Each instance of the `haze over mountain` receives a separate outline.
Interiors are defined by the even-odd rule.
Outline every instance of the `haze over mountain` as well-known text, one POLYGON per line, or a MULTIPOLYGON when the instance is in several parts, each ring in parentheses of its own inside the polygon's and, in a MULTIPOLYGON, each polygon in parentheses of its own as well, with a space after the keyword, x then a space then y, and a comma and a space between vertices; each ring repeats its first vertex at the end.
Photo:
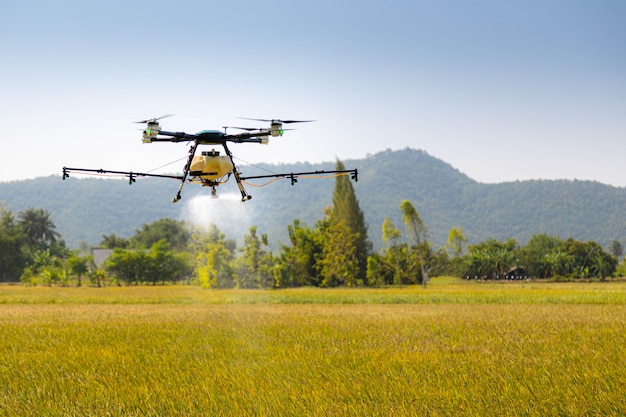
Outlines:
MULTIPOLYGON (((359 168, 359 179, 353 185, 369 226, 369 237, 377 249, 381 247, 381 227, 384 217, 389 216, 397 227, 403 228, 399 206, 402 200, 410 199, 429 229, 431 243, 435 249, 445 244, 450 227, 462 227, 471 244, 493 237, 499 240, 514 238, 523 244, 534 234, 545 233, 563 238, 572 237, 579 240, 593 240, 606 247, 613 240, 625 241, 626 235, 626 189, 589 181, 567 180, 537 180, 487 184, 477 182, 446 163, 420 150, 406 148, 399 151, 384 151, 361 159, 343 161, 347 168, 359 168)), ((206 225, 213 223, 229 237, 240 240, 252 225, 257 226, 259 233, 267 233, 273 247, 277 248, 280 242, 287 243, 287 226, 297 219, 312 227, 324 214, 324 208, 332 205, 333 179, 300 179, 293 187, 288 180, 278 181, 263 187, 246 186, 253 199, 243 204, 233 180, 218 188, 219 199, 209 199, 209 190, 195 185, 185 185, 182 200, 176 204, 170 203, 178 185, 176 181, 164 179, 139 179, 130 187, 127 180, 71 177, 62 182, 60 175, 27 180, 0 183, 0 205, 16 214, 29 207, 42 208, 50 212, 58 230, 70 247, 77 247, 80 241, 96 246, 104 235, 130 236, 144 224, 166 217, 206 225)), ((308 171, 334 168, 335 162, 314 165, 306 163, 242 166, 244 175, 283 172, 308 171)), ((523 169, 523 163, 516 163, 511 169, 523 169)))

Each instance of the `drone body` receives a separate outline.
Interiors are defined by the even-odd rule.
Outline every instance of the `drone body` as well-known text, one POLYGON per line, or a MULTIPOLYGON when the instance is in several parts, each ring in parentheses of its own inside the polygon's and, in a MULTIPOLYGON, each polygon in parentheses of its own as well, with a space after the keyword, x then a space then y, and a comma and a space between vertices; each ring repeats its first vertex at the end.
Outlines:
POLYGON ((234 170, 234 166, 228 156, 220 156, 218 151, 213 150, 201 152, 201 155, 195 155, 192 160, 189 174, 190 176, 199 178, 203 181, 216 181, 234 170))
POLYGON ((233 155, 228 147, 228 143, 246 143, 269 144, 269 137, 281 137, 284 133, 283 124, 311 122, 311 120, 246 119, 271 123, 269 128, 233 127, 245 132, 234 134, 228 134, 225 126, 224 131, 214 130, 204 130, 194 134, 188 134, 184 132, 171 132, 161 130, 159 120, 172 115, 166 115, 161 117, 144 120, 136 123, 145 123, 146 127, 143 131, 143 143, 164 142, 186 142, 190 144, 189 154, 182 175, 166 175, 125 171, 115 171, 99 169, 69 168, 63 166, 63 179, 68 178, 71 172, 103 174, 117 174, 127 176, 131 185, 137 177, 162 177, 180 180, 180 184, 176 195, 172 201, 176 202, 180 200, 183 187, 186 183, 197 183, 211 188, 211 197, 217 197, 216 187, 234 177, 240 192, 242 202, 251 199, 244 186, 243 181, 254 179, 269 178, 289 178, 292 185, 296 183, 298 177, 311 176, 318 176, 327 174, 340 175, 350 175, 353 180, 358 181, 358 173, 356 169, 350 170, 279 173, 245 177, 240 175, 239 169, 235 163, 233 155), (209 151, 201 151, 200 155, 195 155, 199 145, 222 146, 226 155, 221 155, 214 147, 209 151))

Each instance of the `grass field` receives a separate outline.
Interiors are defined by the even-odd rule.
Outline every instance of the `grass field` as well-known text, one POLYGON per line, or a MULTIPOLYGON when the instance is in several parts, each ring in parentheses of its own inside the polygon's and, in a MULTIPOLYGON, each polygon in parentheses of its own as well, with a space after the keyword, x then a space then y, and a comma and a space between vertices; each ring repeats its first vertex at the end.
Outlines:
POLYGON ((436 278, 427 289, 416 287, 381 289, 206 290, 187 286, 84 288, 57 288, 0 286, 0 416, 230 416, 253 415, 292 416, 449 416, 453 415, 494 416, 554 415, 589 416, 626 415, 626 283, 479 283, 436 278))

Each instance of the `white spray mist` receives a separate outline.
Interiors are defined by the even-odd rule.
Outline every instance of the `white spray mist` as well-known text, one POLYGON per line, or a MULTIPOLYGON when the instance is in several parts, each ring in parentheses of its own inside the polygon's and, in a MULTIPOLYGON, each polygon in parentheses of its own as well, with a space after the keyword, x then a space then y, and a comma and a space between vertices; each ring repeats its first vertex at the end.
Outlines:
POLYGON ((183 221, 187 221, 195 225, 208 228, 212 223, 229 238, 239 241, 248 232, 251 225, 250 207, 250 203, 242 202, 240 194, 232 193, 219 194, 219 198, 212 198, 207 195, 197 196, 187 200, 181 216, 183 221))

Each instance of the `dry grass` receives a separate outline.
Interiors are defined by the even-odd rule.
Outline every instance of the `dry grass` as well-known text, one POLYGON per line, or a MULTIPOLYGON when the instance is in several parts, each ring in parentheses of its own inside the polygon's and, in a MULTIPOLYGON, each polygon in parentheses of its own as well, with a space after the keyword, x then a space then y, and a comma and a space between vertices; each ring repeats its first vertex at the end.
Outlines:
POLYGON ((259 415, 369 416, 440 415, 626 415, 626 284, 485 285, 442 280, 425 290, 421 288, 360 290, 210 291, 189 287, 149 287, 86 289, 0 287, 0 415, 70 416, 259 415))

